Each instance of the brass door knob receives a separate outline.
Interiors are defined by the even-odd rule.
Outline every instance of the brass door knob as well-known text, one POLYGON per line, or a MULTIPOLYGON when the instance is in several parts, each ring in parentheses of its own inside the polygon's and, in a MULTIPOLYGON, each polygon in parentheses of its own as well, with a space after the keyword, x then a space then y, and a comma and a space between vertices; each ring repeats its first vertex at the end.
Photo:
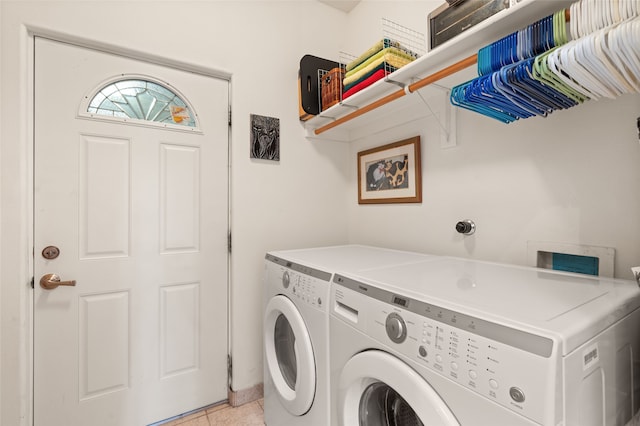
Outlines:
POLYGON ((40 286, 45 289, 49 290, 53 290, 59 286, 76 286, 76 280, 66 281, 61 281, 59 276, 55 274, 46 274, 41 277, 40 282, 40 286))

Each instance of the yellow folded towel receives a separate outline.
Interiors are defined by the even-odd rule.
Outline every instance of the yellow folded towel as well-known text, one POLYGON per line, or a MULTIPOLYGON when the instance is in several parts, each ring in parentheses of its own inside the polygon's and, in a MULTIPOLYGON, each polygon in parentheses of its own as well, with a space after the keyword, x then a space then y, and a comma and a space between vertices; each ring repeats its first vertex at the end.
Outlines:
POLYGON ((395 48, 388 48, 379 52, 354 69, 347 73, 343 81, 343 85, 346 86, 356 81, 379 66, 381 63, 386 62, 394 68, 399 68, 413 61, 415 59, 403 51, 395 48))

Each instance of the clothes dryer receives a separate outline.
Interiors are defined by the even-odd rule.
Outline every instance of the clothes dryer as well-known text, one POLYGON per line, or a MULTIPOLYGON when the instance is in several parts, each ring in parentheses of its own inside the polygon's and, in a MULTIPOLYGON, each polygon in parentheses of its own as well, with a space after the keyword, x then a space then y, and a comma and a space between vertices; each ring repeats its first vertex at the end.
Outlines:
POLYGON ((401 425, 526 426, 606 426, 632 424, 637 417, 640 404, 640 290, 635 282, 602 278, 453 258, 441 258, 427 262, 372 270, 355 274, 336 274, 332 281, 330 311, 330 359, 333 426, 401 425))
POLYGON ((268 252, 265 261, 264 312, 264 403, 265 423, 269 426, 327 426, 330 421, 329 386, 329 339, 328 306, 330 281, 333 273, 337 271, 356 272, 376 267, 406 264, 425 261, 433 256, 360 245, 347 245, 296 250, 268 252))

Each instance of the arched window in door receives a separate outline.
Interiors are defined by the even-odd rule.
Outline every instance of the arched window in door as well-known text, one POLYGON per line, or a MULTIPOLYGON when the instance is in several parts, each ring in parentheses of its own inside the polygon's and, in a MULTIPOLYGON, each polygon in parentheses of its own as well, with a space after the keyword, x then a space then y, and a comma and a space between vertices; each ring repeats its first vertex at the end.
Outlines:
POLYGON ((145 76, 130 76, 122 75, 101 84, 83 99, 80 110, 80 115, 86 117, 122 121, 156 126, 180 128, 184 130, 198 130, 195 112, 183 96, 168 84, 145 76))

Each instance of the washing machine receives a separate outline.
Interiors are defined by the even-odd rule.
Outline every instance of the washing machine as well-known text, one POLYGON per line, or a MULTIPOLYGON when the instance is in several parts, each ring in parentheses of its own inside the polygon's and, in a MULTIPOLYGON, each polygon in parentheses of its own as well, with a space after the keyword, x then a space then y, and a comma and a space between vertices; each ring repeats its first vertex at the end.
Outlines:
POLYGON ((640 405, 640 290, 635 282, 610 279, 454 258, 441 258, 433 261, 371 270, 355 274, 335 274, 332 280, 330 306, 330 351, 332 426, 396 425, 531 426, 602 426, 636 424, 640 405))
POLYGON ((333 273, 337 271, 356 272, 376 267, 405 264, 425 261, 433 256, 360 245, 347 245, 296 250, 268 252, 265 259, 264 314, 264 409, 265 423, 269 426, 329 426, 330 416, 329 389, 329 327, 328 308, 330 281, 333 273))

